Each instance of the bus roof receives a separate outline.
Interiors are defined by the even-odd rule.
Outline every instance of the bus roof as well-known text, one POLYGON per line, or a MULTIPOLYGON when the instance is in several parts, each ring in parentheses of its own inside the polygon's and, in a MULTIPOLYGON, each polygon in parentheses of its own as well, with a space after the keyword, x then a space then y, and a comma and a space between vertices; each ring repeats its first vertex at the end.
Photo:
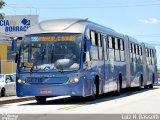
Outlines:
POLYGON ((140 42, 136 39, 130 36, 126 36, 129 38, 129 41, 137 44, 141 45, 141 42, 140 42))
POLYGON ((155 47, 150 44, 146 43, 143 42, 142 44, 147 48, 151 49, 155 49, 155 47))
POLYGON ((115 33, 121 35, 123 35, 118 33, 112 29, 102 26, 90 21, 87 20, 89 19, 55 19, 53 20, 49 20, 43 21, 38 24, 34 26, 33 26, 27 30, 26 34, 30 34, 47 33, 54 33, 52 32, 57 33, 84 33, 84 32, 86 28, 86 26, 91 26, 95 27, 95 26, 102 30, 102 31, 106 31, 110 33, 115 34, 115 33))
POLYGON ((53 20, 49 20, 43 21, 36 25, 28 29, 26 33, 29 34, 47 33, 57 32, 58 34, 58 32, 61 33, 70 33, 68 32, 77 33, 82 33, 84 29, 84 23, 85 25, 84 21, 86 20, 80 19, 57 19, 53 20))

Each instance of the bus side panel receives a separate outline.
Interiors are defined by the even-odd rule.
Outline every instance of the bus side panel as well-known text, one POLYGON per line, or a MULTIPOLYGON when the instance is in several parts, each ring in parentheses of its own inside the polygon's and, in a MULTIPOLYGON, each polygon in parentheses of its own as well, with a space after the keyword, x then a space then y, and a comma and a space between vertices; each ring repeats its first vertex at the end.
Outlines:
POLYGON ((148 74, 147 75, 147 79, 148 77, 146 85, 148 85, 153 84, 156 80, 157 73, 156 66, 156 65, 147 65, 147 69, 146 70, 148 74))
POLYGON ((109 84, 108 83, 109 89, 110 93, 112 91, 116 91, 117 89, 117 81, 120 80, 120 74, 122 78, 121 84, 123 89, 124 88, 126 87, 126 66, 125 62, 114 62, 114 65, 110 64, 109 63, 109 67, 106 69, 108 69, 108 73, 106 74, 107 76, 107 80, 109 84))
POLYGON ((138 87, 140 83, 140 81, 143 69, 143 65, 141 64, 135 63, 131 63, 131 87, 138 87))

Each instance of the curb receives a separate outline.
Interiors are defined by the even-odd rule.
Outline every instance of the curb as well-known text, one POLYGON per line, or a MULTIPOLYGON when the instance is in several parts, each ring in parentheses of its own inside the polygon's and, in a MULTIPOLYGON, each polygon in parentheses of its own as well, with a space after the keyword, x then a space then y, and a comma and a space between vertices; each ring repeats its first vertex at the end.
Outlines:
POLYGON ((0 101, 0 105, 4 104, 15 103, 19 102, 28 101, 35 100, 35 97, 21 97, 23 98, 19 98, 11 99, 0 101))

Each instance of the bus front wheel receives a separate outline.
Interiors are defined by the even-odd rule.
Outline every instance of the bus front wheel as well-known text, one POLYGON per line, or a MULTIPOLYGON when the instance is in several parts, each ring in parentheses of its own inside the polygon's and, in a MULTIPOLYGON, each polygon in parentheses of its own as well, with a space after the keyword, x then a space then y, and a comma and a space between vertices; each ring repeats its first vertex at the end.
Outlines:
POLYGON ((98 78, 94 83, 93 88, 93 92, 91 96, 89 96, 89 100, 92 101, 94 101, 97 96, 98 96, 99 92, 99 83, 98 78))
POLYGON ((37 102, 40 103, 45 103, 46 101, 46 97, 39 96, 35 96, 37 102))

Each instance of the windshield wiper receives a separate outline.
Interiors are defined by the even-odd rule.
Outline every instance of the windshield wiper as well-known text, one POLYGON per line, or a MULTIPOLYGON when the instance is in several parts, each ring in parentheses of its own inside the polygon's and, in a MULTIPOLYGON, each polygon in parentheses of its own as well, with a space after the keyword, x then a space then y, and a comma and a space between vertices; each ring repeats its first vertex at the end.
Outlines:
POLYGON ((30 70, 31 74, 33 72, 35 65, 33 65, 30 70))
POLYGON ((34 65, 33 65, 30 70, 31 74, 32 73, 34 69, 34 65))
POLYGON ((32 73, 34 69, 34 67, 36 67, 37 62, 35 62, 31 68, 30 71, 32 73))

